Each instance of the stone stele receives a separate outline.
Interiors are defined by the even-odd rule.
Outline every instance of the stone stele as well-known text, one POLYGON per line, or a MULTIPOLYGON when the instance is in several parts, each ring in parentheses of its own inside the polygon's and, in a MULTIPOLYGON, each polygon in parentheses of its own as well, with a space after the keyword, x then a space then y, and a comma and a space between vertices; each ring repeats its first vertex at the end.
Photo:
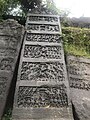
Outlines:
POLYGON ((3 114, 7 98, 9 91, 10 85, 12 81, 13 76, 15 67, 19 54, 20 49, 21 47, 23 34, 24 28, 15 21, 13 20, 7 20, 5 21, 0 23, 0 120, 3 114))
POLYGON ((68 56, 67 59, 68 66, 69 80, 71 91, 71 97, 73 105, 74 114, 75 116, 75 120, 90 120, 90 59, 87 59, 82 57, 68 56))
POLYGON ((26 34, 24 40, 23 48, 22 50, 20 64, 18 74, 18 78, 16 87, 16 91, 14 101, 13 116, 12 114, 13 120, 42 120, 73 120, 71 102, 70 103, 69 90, 69 85, 67 77, 66 67, 65 64, 63 47, 61 37, 61 28, 60 24, 59 17, 55 15, 31 14, 29 13, 27 18, 26 27, 26 34))

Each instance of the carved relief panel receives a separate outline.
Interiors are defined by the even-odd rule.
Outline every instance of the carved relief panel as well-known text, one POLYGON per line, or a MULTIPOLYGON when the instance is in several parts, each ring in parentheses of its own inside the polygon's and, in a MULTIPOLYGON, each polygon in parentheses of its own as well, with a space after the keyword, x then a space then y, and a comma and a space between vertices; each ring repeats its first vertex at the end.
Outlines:
POLYGON ((13 70, 14 58, 8 57, 0 59, 0 70, 4 70, 8 72, 12 72, 13 70))
POLYGON ((63 107, 68 106, 68 100, 66 90, 66 88, 64 84, 63 84, 59 86, 42 86, 38 87, 36 86, 20 86, 19 88, 18 95, 18 99, 17 101, 18 107, 36 107, 34 108, 39 107, 63 107))
POLYGON ((47 46, 33 45, 25 45, 24 52, 24 57, 27 58, 41 58, 54 59, 61 59, 62 57, 62 55, 61 46, 47 46))
POLYGON ((73 88, 83 89, 88 90, 90 89, 90 81, 86 79, 80 78, 78 78, 70 77, 70 87, 73 88))
POLYGON ((88 75, 90 76, 90 71, 89 73, 90 68, 90 64, 88 63, 81 62, 77 61, 79 62, 72 60, 70 61, 69 62, 70 66, 69 64, 69 72, 70 74, 83 76, 88 75))
POLYGON ((76 57, 78 58, 74 57, 74 58, 70 56, 71 58, 70 60, 68 57, 68 65, 69 77, 70 87, 73 88, 81 89, 88 90, 90 89, 90 63, 88 62, 82 62, 86 60, 83 58, 81 62, 80 58, 76 57))
POLYGON ((0 56, 14 56, 14 58, 17 54, 17 47, 18 43, 17 39, 13 38, 15 37, 9 36, 0 36, 1 37, 0 40, 0 56))
POLYGON ((21 74, 21 80, 27 80, 34 81, 32 80, 37 81, 53 81, 57 82, 65 80, 64 72, 64 68, 63 63, 56 62, 48 63, 39 63, 41 62, 37 63, 28 62, 24 62, 22 63, 21 74))
POLYGON ((61 36, 57 34, 53 35, 55 34, 37 34, 31 33, 27 33, 26 36, 26 41, 39 42, 48 42, 52 43, 50 42, 56 43, 60 43, 61 41, 61 36))
POLYGON ((45 32, 60 32, 59 25, 46 25, 42 24, 44 25, 40 24, 29 24, 28 22, 27 30, 32 31, 36 31, 40 32, 38 31, 42 32, 40 31, 45 32))
POLYGON ((47 22, 52 22, 53 23, 58 22, 58 18, 56 17, 43 16, 29 16, 29 21, 34 21, 38 22, 36 21, 42 22, 40 21, 47 22))

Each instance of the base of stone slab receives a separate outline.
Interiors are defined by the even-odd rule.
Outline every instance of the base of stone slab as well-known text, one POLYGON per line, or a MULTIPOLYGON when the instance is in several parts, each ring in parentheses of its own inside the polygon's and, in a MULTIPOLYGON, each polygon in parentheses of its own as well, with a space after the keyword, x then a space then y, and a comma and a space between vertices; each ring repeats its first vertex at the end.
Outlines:
POLYGON ((73 120, 72 114, 71 113, 71 109, 69 108, 64 107, 60 108, 29 108, 31 109, 23 108, 19 109, 21 108, 17 108, 13 110, 13 114, 12 119, 15 120, 73 120))

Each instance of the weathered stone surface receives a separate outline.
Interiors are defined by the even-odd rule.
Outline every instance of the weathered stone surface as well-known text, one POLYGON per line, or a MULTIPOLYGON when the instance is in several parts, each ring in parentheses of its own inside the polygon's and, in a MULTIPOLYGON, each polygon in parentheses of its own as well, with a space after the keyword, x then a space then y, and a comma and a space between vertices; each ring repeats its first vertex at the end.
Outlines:
POLYGON ((73 112, 76 112, 75 117, 76 117, 75 120, 90 120, 90 59, 86 59, 81 57, 69 56, 67 57, 68 67, 69 79, 71 90, 71 95, 72 101, 74 108, 75 111, 73 112))
POLYGON ((26 33, 24 41, 23 49, 22 51, 20 65, 18 73, 18 78, 16 88, 15 100, 14 104, 13 115, 13 120, 19 120, 17 119, 24 120, 22 119, 35 120, 33 119, 40 120, 60 120, 73 120, 72 113, 72 109, 70 100, 69 95, 69 84, 68 82, 66 68, 64 59, 64 55, 61 37, 60 33, 61 31, 60 25, 59 18, 58 16, 43 15, 37 14, 32 14, 28 16, 26 26, 26 33))
POLYGON ((22 26, 17 23, 16 21, 12 20, 7 20, 5 21, 0 23, 0 120, 3 113, 7 98, 9 91, 10 86, 13 76, 14 71, 18 56, 19 56, 19 53, 22 41, 23 34, 24 30, 22 26))

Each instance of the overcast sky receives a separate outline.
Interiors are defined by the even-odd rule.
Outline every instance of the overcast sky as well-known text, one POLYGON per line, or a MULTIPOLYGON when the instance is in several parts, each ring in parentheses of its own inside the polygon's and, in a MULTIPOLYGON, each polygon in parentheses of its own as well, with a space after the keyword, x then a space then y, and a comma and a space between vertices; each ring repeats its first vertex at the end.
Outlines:
POLYGON ((57 7, 61 9, 66 9, 70 11, 71 12, 69 16, 72 17, 79 17, 83 16, 86 17, 90 17, 90 0, 54 0, 54 2, 55 2, 57 7))

